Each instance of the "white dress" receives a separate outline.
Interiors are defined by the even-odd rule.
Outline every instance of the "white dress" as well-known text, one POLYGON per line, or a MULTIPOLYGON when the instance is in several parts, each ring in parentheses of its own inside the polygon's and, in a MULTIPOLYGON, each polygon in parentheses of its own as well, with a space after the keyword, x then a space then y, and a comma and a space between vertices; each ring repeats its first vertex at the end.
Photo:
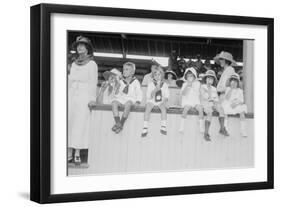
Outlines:
POLYGON ((90 136, 90 123, 91 113, 88 107, 88 103, 91 101, 96 101, 96 93, 98 77, 98 68, 96 63, 92 60, 84 65, 78 65, 75 63, 71 64, 70 73, 68 79, 68 88, 69 86, 68 95, 68 147, 78 149, 87 149, 90 136))
POLYGON ((153 103, 151 104, 156 105, 158 106, 163 103, 164 98, 168 99, 169 97, 169 90, 168 85, 165 81, 163 84, 161 88, 162 100, 163 101, 156 102, 155 98, 156 97, 152 96, 152 92, 156 87, 154 83, 155 82, 150 82, 148 85, 146 93, 146 97, 147 103, 153 103))
POLYGON ((217 92, 217 89, 213 86, 212 85, 209 89, 207 85, 208 84, 203 84, 200 89, 201 93, 201 103, 204 109, 205 110, 210 111, 208 110, 212 109, 219 100, 217 92))
POLYGON ((225 94, 224 99, 221 104, 223 108, 225 114, 236 114, 243 113, 241 112, 247 113, 247 107, 244 103, 244 101, 243 90, 239 88, 233 89, 232 88, 232 92, 229 86, 228 88, 227 86, 225 94), (230 104, 237 103, 239 104, 236 107, 232 108, 230 104), (231 91, 230 97, 228 97, 228 93, 230 93, 231 91))
POLYGON ((196 80, 194 81, 193 81, 192 85, 188 91, 187 89, 187 93, 184 93, 184 90, 188 83, 186 81, 183 85, 181 89, 182 100, 181 103, 182 107, 188 106, 195 107, 198 105, 200 105, 200 82, 196 80))

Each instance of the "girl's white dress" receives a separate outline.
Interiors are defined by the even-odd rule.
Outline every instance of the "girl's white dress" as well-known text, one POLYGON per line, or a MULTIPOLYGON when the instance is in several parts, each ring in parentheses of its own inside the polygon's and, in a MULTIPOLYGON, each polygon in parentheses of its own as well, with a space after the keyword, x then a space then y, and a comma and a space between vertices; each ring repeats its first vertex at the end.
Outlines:
POLYGON ((208 88, 207 84, 203 84, 200 89, 201 95, 201 103, 204 109, 205 110, 209 111, 208 110, 212 109, 219 100, 217 90, 214 86, 211 86, 210 89, 208 88))
POLYGON ((90 137, 90 123, 91 113, 88 107, 88 103, 91 101, 96 101, 96 93, 98 77, 98 68, 96 63, 91 60, 87 64, 83 65, 77 65, 75 62, 71 64, 70 73, 68 79, 68 142, 68 147, 78 149, 87 149, 90 137))
POLYGON ((196 107, 194 106, 200 105, 200 85, 201 85, 199 81, 195 80, 196 81, 193 81, 192 85, 188 91, 186 92, 188 93, 184 93, 184 91, 185 87, 189 84, 186 82, 184 83, 181 89, 181 97, 182 95, 181 105, 182 107, 187 106, 196 107))
POLYGON ((231 88, 227 86, 225 94, 224 99, 221 104, 223 108, 225 114, 236 114, 243 113, 241 112, 247 113, 247 107, 244 103, 244 101, 243 90, 239 88, 233 89, 231 91, 231 88), (239 103, 236 107, 232 108, 230 105, 234 103, 239 103), (228 97, 228 93, 232 93, 230 95, 230 97, 228 97))
POLYGON ((102 97, 102 103, 105 104, 111 104, 115 97, 118 92, 117 92, 119 89, 118 90, 116 86, 114 86, 112 91, 111 92, 110 94, 109 91, 109 85, 104 91, 102 97))
POLYGON ((169 88, 167 83, 165 81, 163 84, 161 88, 162 100, 162 101, 156 102, 155 98, 156 97, 152 96, 152 92, 156 87, 154 83, 155 82, 150 82, 148 85, 146 93, 146 97, 147 103, 152 103, 154 105, 158 106, 163 103, 163 101, 166 97, 167 100, 169 97, 169 88))

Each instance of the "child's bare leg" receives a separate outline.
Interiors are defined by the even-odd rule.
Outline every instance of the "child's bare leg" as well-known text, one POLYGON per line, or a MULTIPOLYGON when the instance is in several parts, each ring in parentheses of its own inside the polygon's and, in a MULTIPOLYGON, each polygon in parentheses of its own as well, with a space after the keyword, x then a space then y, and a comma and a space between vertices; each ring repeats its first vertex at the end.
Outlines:
POLYGON ((242 112, 240 114, 240 121, 245 121, 245 114, 246 113, 242 112))
POLYGON ((120 104, 118 101, 113 101, 112 104, 112 108, 113 116, 115 117, 119 117, 119 109, 118 108, 120 104))
POLYGON ((204 119, 203 121, 204 117, 203 108, 201 105, 197 105, 196 108, 197 112, 198 110, 199 116, 199 124, 200 132, 203 133, 204 133, 204 119))
POLYGON ((144 116, 144 121, 149 121, 151 112, 154 106, 152 103, 147 103, 146 106, 144 116))
POLYGON ((129 114, 131 110, 132 105, 133 105, 132 101, 127 101, 124 106, 124 111, 122 117, 124 117, 128 118, 129 114))
POLYGON ((205 126, 204 137, 206 141, 211 141, 209 133, 209 128, 211 124, 212 115, 213 111, 210 109, 208 109, 205 111, 207 115, 205 121, 205 126))
POLYGON ((241 133, 243 137, 247 137, 246 128, 245 114, 246 113, 242 112, 240 114, 240 123, 241 133))
POLYGON ((191 106, 184 106, 183 112, 182 112, 180 125, 179 132, 182 133, 183 133, 184 129, 184 125, 185 119, 187 116, 188 111, 191 109, 191 106))
POLYGON ((124 106, 124 110, 121 120, 121 127, 123 127, 125 122, 127 119, 131 110, 132 105, 133 105, 132 101, 127 101, 124 106))
POLYGON ((160 132, 165 135, 167 134, 167 109, 165 105, 163 104, 162 103, 159 107, 161 111, 161 123, 160 132))
POLYGON ((112 104, 112 110, 115 122, 115 124, 112 128, 112 131, 116 131, 118 127, 120 124, 119 110, 118 108, 120 104, 118 101, 113 101, 112 104))
POLYGON ((148 123, 150 116, 152 108, 153 110, 154 105, 151 103, 147 103, 146 106, 144 116, 144 123, 142 132, 141 136, 143 137, 147 136, 148 132, 148 123))
POLYGON ((221 105, 218 105, 217 104, 216 109, 219 113, 219 119, 218 117, 219 121, 220 127, 219 133, 225 136, 229 136, 229 135, 225 126, 225 120, 227 120, 227 114, 226 116, 221 105))

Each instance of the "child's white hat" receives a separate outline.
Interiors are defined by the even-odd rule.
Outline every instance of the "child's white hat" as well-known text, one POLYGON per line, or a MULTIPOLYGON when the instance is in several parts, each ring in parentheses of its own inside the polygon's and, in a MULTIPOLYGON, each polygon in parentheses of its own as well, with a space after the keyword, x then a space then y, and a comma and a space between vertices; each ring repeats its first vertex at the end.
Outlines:
POLYGON ((186 75, 189 71, 190 72, 195 76, 195 80, 197 77, 197 73, 195 68, 194 67, 190 67, 186 69, 184 73, 183 78, 184 80, 188 80, 186 79, 186 75))
POLYGON ((122 74, 118 69, 114 68, 113 69, 109 71, 105 71, 103 74, 103 78, 104 76, 105 80, 109 80, 107 79, 112 75, 119 77, 123 76, 122 75, 122 74))
POLYGON ((240 77, 237 73, 233 73, 229 78, 226 83, 226 87, 227 85, 229 88, 231 80, 237 80, 238 84, 238 87, 241 87, 240 77))
POLYGON ((207 72, 205 73, 203 78, 202 79, 205 83, 206 78, 209 77, 213 77, 216 84, 217 80, 217 79, 215 71, 211 70, 207 70, 209 71, 205 71, 207 72))
POLYGON ((174 80, 177 80, 177 76, 175 72, 171 70, 167 70, 165 73, 165 79, 167 79, 168 74, 172 74, 174 80))

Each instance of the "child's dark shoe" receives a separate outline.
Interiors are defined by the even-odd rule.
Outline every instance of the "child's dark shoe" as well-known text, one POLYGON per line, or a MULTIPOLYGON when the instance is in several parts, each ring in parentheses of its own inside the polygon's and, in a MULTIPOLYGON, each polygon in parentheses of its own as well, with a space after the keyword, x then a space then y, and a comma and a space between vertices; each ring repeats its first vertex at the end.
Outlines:
POLYGON ((204 133, 204 139, 207 141, 211 141, 210 136, 208 133, 204 133))
POLYGON ((167 135, 167 130, 165 126, 161 126, 160 131, 161 134, 166 135, 167 135))
POLYGON ((117 124, 117 129, 115 131, 116 134, 120 133, 123 129, 123 126, 121 124, 117 124))
POLYGON ((143 128, 142 132, 141 137, 146 137, 148 133, 148 129, 147 128, 143 128))
POLYGON ((225 136, 229 136, 229 134, 224 126, 223 130, 222 128, 219 133, 225 136))
POLYGON ((114 131, 114 132, 118 129, 118 125, 116 124, 112 127, 112 131, 114 131))

